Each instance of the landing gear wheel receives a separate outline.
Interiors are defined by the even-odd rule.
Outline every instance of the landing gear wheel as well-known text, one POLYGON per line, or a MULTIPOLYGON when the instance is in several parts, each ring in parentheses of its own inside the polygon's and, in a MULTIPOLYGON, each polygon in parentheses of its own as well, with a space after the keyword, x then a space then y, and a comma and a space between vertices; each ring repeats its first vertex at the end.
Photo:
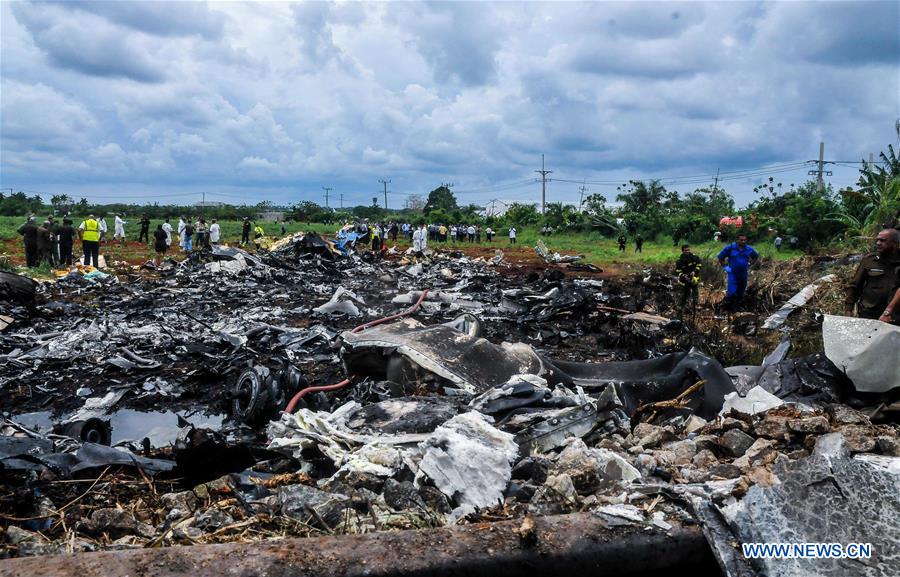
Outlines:
POLYGON ((234 388, 232 403, 232 413, 240 421, 252 426, 265 422, 269 416, 270 408, 270 395, 269 386, 270 372, 265 366, 257 366, 247 369, 240 374, 234 388))

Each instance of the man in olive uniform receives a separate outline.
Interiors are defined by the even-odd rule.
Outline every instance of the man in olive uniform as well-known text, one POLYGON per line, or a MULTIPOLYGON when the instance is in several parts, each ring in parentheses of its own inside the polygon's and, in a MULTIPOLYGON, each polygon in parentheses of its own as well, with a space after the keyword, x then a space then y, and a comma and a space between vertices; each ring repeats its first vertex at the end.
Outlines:
POLYGON ((26 266, 30 268, 38 266, 38 228, 35 222, 35 216, 30 216, 24 224, 18 228, 17 232, 23 237, 26 261, 26 266))
POLYGON ((50 224, 49 229, 51 239, 50 252, 50 256, 52 260, 51 265, 56 267, 60 262, 60 251, 58 234, 60 226, 52 215, 47 218, 50 224))
MULTIPOLYGON (((896 229, 883 229, 876 238, 876 252, 865 256, 860 263, 849 285, 845 302, 845 312, 848 316, 853 314, 853 308, 855 304, 857 316, 864 318, 877 319, 883 315, 900 277, 900 232, 896 229)), ((900 311, 894 310, 892 314, 894 323, 900 319, 900 311)))
POLYGON ((690 246, 686 244, 681 247, 682 252, 676 264, 675 272, 682 287, 680 302, 680 307, 682 315, 684 315, 686 305, 689 297, 691 301, 691 313, 695 313, 699 298, 699 289, 700 271, 702 267, 702 263, 699 257, 691 252, 690 246))
POLYGON ((627 237, 623 234, 621 234, 618 238, 618 247, 620 252, 624 252, 626 249, 627 237))
POLYGON ((68 216, 63 219, 63 224, 58 231, 58 239, 60 255, 60 263, 65 265, 71 267, 73 263, 73 244, 75 236, 75 228, 72 226, 73 222, 68 216))
POLYGON ((37 235, 38 265, 46 262, 48 265, 53 266, 54 263, 50 252, 51 250, 52 241, 49 221, 46 221, 38 228, 37 235))

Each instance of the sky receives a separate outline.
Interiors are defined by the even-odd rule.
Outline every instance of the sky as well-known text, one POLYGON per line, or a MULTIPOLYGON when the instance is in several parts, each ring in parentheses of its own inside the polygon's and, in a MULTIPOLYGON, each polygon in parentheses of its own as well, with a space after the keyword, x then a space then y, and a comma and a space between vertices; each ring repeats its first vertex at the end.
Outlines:
POLYGON ((547 201, 579 204, 582 188, 614 200, 618 183, 659 177, 668 188, 685 192, 717 182, 743 206, 756 198, 753 187, 771 177, 785 188, 805 181, 824 140, 827 180, 836 188, 856 184, 858 161, 898 143, 895 124, 900 114, 900 2, 302 2, 1 2, 0 8, 0 187, 107 202, 191 203, 202 200, 251 205, 266 199, 281 205, 308 199, 325 205, 325 187, 330 187, 329 206, 384 203, 382 180, 389 180, 388 208, 402 208, 409 197, 451 182, 460 204, 541 200, 541 155, 548 171, 547 201))

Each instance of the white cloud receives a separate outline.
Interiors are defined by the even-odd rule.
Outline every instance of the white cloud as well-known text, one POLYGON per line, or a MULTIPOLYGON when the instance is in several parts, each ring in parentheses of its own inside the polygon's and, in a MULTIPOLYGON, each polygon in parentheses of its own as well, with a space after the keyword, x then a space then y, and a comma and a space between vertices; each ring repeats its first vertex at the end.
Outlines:
MULTIPOLYGON (((280 200, 298 200, 293 194, 327 185, 344 192, 349 203, 369 203, 378 178, 391 178, 394 191, 422 193, 449 179, 461 190, 498 182, 530 180, 543 152, 557 178, 607 180, 715 172, 812 158, 820 137, 826 139, 827 155, 851 160, 876 152, 892 141, 897 105, 898 65, 897 3, 872 3, 376 3, 18 2, 0 4, 2 32, 2 181, 11 186, 85 186, 78 182, 112 183, 124 190, 150 189, 207 190, 215 187, 280 200)), ((503 194, 511 198, 538 194, 535 184, 503 194)), ((552 182, 555 192, 575 198, 575 188, 552 182)), ((743 202, 752 184, 730 184, 743 202)), ((466 201, 494 198, 487 194, 466 196, 466 201)), ((806 179, 803 169, 789 178, 806 179)))
POLYGON ((237 165, 237 168, 242 169, 266 169, 268 170, 276 168, 277 165, 265 158, 252 156, 248 156, 243 158, 237 165))

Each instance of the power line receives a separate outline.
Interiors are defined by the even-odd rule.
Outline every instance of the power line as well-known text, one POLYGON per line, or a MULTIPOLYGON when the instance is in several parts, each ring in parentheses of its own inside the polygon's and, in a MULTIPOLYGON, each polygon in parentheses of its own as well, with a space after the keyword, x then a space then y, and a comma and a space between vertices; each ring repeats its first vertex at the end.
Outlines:
POLYGON ((329 208, 329 192, 334 189, 331 187, 323 187, 321 188, 325 190, 325 194, 326 208, 329 208))
MULTIPOLYGON (((597 180, 553 178, 554 181, 579 184, 614 185, 621 185, 624 180, 656 180, 668 184, 686 184, 708 182, 715 178, 715 174, 703 174, 673 177, 649 177, 641 179, 597 180)), ((765 167, 753 168, 730 171, 720 171, 720 180, 732 180, 798 170, 809 165, 810 161, 799 161, 765 167)))

